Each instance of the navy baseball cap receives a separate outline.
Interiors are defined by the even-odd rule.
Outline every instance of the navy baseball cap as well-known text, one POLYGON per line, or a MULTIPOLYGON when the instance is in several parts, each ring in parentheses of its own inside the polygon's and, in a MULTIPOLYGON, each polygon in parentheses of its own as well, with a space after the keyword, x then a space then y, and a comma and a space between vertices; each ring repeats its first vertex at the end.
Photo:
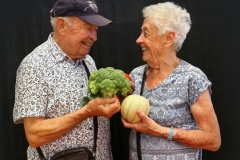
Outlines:
POLYGON ((98 14, 98 8, 96 2, 93 0, 58 0, 55 4, 50 13, 52 17, 61 17, 72 16, 76 16, 89 23, 98 26, 104 26, 110 23, 112 23, 112 21, 98 14))

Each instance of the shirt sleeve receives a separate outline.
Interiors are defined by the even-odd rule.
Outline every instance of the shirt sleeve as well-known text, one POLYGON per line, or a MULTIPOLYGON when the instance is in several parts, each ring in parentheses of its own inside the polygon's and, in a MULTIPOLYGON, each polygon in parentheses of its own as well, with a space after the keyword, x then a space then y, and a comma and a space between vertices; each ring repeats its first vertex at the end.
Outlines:
POLYGON ((192 106, 204 91, 208 88, 211 94, 211 87, 212 83, 210 82, 206 76, 200 69, 197 69, 193 72, 191 72, 189 77, 190 77, 188 81, 188 85, 189 85, 188 89, 189 99, 190 106, 192 106))
POLYGON ((47 102, 47 86, 46 84, 41 77, 41 72, 30 58, 28 57, 29 58, 25 58, 18 68, 17 73, 15 89, 15 100, 13 112, 13 117, 14 123, 23 123, 23 118, 25 117, 38 116, 45 116, 45 110, 47 102))

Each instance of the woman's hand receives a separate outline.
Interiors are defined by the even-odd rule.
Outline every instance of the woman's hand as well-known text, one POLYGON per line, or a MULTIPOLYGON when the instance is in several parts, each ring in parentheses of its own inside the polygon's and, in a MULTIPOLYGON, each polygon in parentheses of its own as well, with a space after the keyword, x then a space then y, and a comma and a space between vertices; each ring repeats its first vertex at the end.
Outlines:
POLYGON ((131 123, 127 122, 122 116, 122 120, 124 127, 129 128, 131 128, 139 132, 140 132, 154 136, 160 136, 159 129, 160 127, 161 129, 161 126, 157 124, 157 123, 147 116, 141 111, 139 110, 137 113, 139 117, 141 120, 140 122, 136 123, 131 123))
POLYGON ((129 81, 131 85, 131 89, 130 90, 127 94, 127 95, 131 95, 133 92, 135 88, 135 86, 133 82, 131 81, 129 81))

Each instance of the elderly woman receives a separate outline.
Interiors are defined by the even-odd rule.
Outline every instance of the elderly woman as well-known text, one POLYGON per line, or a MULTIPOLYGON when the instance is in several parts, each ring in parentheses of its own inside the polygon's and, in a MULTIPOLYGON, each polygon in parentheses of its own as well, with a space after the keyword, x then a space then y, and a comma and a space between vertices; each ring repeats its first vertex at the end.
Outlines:
POLYGON ((141 118, 140 122, 132 124, 122 118, 122 122, 126 128, 132 128, 130 135, 130 153, 129 155, 131 160, 137 159, 139 151, 143 159, 154 160, 180 160, 187 159, 196 160, 201 159, 201 155, 202 149, 213 151, 217 151, 221 144, 220 130, 217 118, 213 106, 210 95, 211 91, 211 83, 200 69, 177 57, 176 54, 180 49, 190 29, 191 22, 189 13, 181 7, 170 2, 147 6, 143 10, 144 21, 141 30, 141 34, 136 41, 141 47, 143 54, 142 58, 147 64, 138 67, 133 70, 130 75, 135 85, 135 89, 134 94, 140 94, 142 82, 143 96, 147 98, 150 104, 150 112, 148 116, 139 110, 137 114, 141 118), (136 132, 141 133, 140 140, 140 152, 137 148, 136 137, 136 132), (147 76, 143 81, 143 75, 147 76))

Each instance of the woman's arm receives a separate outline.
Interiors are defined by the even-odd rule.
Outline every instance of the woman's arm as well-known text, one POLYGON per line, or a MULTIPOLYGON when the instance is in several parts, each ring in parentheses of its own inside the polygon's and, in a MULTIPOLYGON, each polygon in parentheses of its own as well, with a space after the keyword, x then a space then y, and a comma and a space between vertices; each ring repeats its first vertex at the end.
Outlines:
MULTIPOLYGON (((214 151, 218 150, 221 144, 221 139, 219 126, 215 112, 213 107, 208 89, 206 89, 194 104, 191 108, 191 112, 196 121, 198 126, 198 130, 187 130, 174 128, 173 135, 172 139, 175 141, 194 148, 202 148, 207 150, 214 151)), ((163 137, 168 138, 170 132, 170 128, 168 127, 161 126, 147 116, 142 112, 138 110, 138 115, 142 121, 138 123, 134 124, 129 123, 122 118, 123 125, 127 128, 131 128, 137 131, 145 133, 150 135, 163 137)))
POLYGON ((214 151, 218 150, 221 144, 221 139, 219 126, 218 122, 217 117, 214 110, 209 91, 207 88, 202 94, 193 105, 191 108, 191 112, 198 126, 198 130, 189 130, 174 129, 173 140, 186 145, 197 148, 202 148, 208 150, 214 151))

